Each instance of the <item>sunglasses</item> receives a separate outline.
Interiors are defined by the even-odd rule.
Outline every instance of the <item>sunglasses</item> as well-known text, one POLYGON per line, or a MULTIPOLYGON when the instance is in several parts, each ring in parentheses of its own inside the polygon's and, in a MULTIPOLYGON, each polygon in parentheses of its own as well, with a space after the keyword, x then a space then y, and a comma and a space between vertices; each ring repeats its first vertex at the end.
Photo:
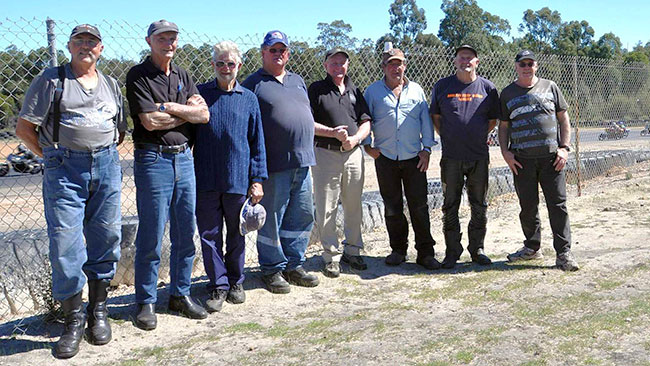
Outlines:
POLYGON ((87 39, 75 38, 77 39, 72 39, 71 41, 75 46, 80 47, 84 45, 84 44, 91 48, 92 48, 96 47, 99 43, 100 41, 93 39, 87 39))
POLYGON ((275 53, 284 54, 287 50, 287 48, 269 48, 268 51, 272 54, 277 54, 275 53))
POLYGON ((522 68, 529 67, 533 67, 535 63, 536 62, 525 62, 521 61, 523 62, 519 62, 519 66, 522 68))
POLYGON ((225 66, 226 66, 230 69, 234 68, 237 64, 236 63, 231 61, 229 62, 220 61, 216 61, 215 64, 217 68, 222 68, 225 66))

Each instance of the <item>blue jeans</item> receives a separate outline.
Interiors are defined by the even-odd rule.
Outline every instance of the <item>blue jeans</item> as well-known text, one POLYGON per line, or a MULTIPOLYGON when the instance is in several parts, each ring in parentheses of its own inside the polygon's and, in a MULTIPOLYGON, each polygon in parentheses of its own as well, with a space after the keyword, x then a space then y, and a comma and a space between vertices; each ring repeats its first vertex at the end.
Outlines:
POLYGON ((264 196, 260 203, 265 207, 267 214, 265 225, 258 231, 257 244, 259 263, 263 274, 271 274, 279 271, 295 269, 303 264, 305 260, 304 256, 309 242, 310 234, 313 224, 313 211, 312 182, 308 166, 271 173, 270 172, 268 180, 263 182, 264 196))
POLYGON ((121 229, 121 185, 122 175, 118 152, 114 145, 91 152, 49 147, 43 149, 44 159, 43 196, 48 235, 50 241, 49 254, 52 270, 52 285, 53 297, 57 300, 62 301, 80 292, 88 280, 109 280, 113 278, 120 255, 121 229))
POLYGON ((179 296, 189 295, 190 291, 192 266, 195 253, 193 237, 195 230, 195 210, 196 188, 192 153, 188 147, 184 152, 176 154, 164 153, 137 148, 134 152, 134 174, 136 186, 136 195, 139 223, 136 239, 135 274, 135 284, 136 302, 140 304, 156 303, 157 297, 157 284, 163 236, 166 222, 170 222, 170 239, 171 243, 170 266, 170 295, 179 296))

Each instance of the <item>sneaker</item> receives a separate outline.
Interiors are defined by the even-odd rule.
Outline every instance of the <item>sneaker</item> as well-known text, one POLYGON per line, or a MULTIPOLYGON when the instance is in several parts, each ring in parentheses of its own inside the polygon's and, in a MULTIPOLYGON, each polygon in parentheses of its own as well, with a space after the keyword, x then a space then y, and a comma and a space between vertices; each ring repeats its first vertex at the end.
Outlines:
POLYGON ((431 270, 435 270, 440 268, 441 266, 440 262, 436 259, 434 255, 426 255, 424 256, 418 256, 416 259, 416 263, 421 266, 427 269, 431 270))
POLYGON ((336 278, 340 276, 340 266, 338 262, 330 262, 325 264, 325 266, 323 270, 324 275, 331 278, 336 278))
POLYGON ((280 272, 275 272, 275 273, 261 276, 263 281, 271 293, 285 294, 290 292, 290 286, 288 282, 284 278, 280 272))
POLYGON ((308 274, 303 267, 300 266, 294 269, 284 272, 284 276, 288 282, 294 285, 306 287, 316 287, 319 283, 318 277, 312 274, 308 274))
POLYGON ((358 270, 362 271, 367 269, 368 267, 361 256, 356 256, 343 254, 342 257, 342 262, 349 264, 352 269, 358 270))
POLYGON ((513 262, 525 260, 535 260, 543 258, 543 254, 538 249, 537 251, 524 246, 516 252, 507 255, 508 262, 513 262))
POLYGON ((206 310, 209 312, 218 312, 222 309, 223 303, 226 299, 229 291, 222 289, 216 289, 211 292, 210 297, 206 302, 206 310))
POLYGON ((560 269, 564 271, 575 271, 579 270, 579 266, 576 261, 571 251, 568 251, 557 255, 556 260, 556 266, 560 269))
POLYGON ((246 297, 244 289, 242 284, 236 284, 231 286, 229 291, 228 292, 227 296, 226 301, 232 304, 241 304, 245 302, 246 297))
POLYGON ((403 255, 396 252, 391 252, 385 259, 385 263, 390 266, 396 266, 406 261, 406 255, 403 255))
POLYGON ((492 262, 490 258, 484 253, 484 249, 483 248, 479 248, 476 252, 471 255, 471 258, 472 262, 485 266, 490 265, 492 262))

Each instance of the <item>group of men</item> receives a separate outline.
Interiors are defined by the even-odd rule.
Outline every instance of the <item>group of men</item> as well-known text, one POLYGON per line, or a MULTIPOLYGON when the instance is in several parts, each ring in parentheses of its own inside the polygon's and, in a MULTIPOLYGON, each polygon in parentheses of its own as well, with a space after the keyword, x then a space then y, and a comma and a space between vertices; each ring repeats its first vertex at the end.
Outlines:
MULTIPOLYGON (((136 238, 135 276, 136 326, 149 331, 156 328, 157 283, 162 241, 168 221, 171 245, 168 309, 194 319, 205 319, 209 312, 221 310, 223 302, 244 303, 244 229, 240 224, 240 210, 258 203, 266 209, 266 220, 257 233, 257 247, 263 282, 272 293, 290 293, 290 284, 311 287, 319 285, 319 278, 302 267, 314 223, 323 247, 324 275, 338 278, 342 261, 355 270, 366 270, 361 231, 361 195, 364 183, 364 151, 374 159, 391 251, 384 263, 395 266, 407 260, 408 226, 403 200, 405 195, 415 237, 416 263, 428 269, 453 268, 463 252, 458 212, 464 185, 471 208, 467 247, 472 261, 481 265, 492 264, 484 250, 489 162, 487 135, 500 119, 499 136, 503 158, 512 171, 521 207, 520 219, 525 238, 523 248, 507 257, 511 261, 541 258, 538 183, 542 186, 550 216, 557 265, 564 270, 579 269, 571 253, 564 170, 568 157, 570 133, 566 102, 555 82, 536 77, 536 56, 528 50, 518 53, 514 62, 518 78, 498 95, 493 83, 477 75, 478 52, 468 44, 457 48, 454 60, 456 73, 435 83, 429 105, 422 87, 406 77, 407 59, 401 50, 389 47, 382 55, 383 77, 362 92, 349 78, 350 53, 338 47, 327 52, 323 63, 327 76, 307 87, 300 76, 285 69, 291 53, 287 35, 277 30, 267 33, 261 46, 262 67, 240 84, 235 80, 241 65, 241 52, 233 42, 222 42, 214 46, 212 63, 216 76, 213 81, 196 86, 189 74, 173 62, 179 30, 175 23, 164 20, 151 23, 145 39, 152 53, 129 71, 125 82, 133 125, 134 169, 139 226, 136 238), (429 218, 427 173, 436 128, 442 139, 443 232, 447 249, 442 264, 436 260, 429 218), (193 236, 198 226, 208 284, 206 309, 189 296, 195 248, 193 236), (344 240, 339 244, 336 220, 339 199, 344 213, 344 240), (224 219, 226 228, 226 253, 222 252, 224 219)), ((17 134, 36 154, 44 156, 43 196, 50 243, 54 298, 61 301, 66 326, 54 352, 61 359, 75 356, 84 333, 91 344, 102 345, 112 340, 106 305, 107 291, 120 255, 121 229, 120 198, 121 172, 117 147, 122 141, 127 126, 119 84, 95 68, 104 46, 100 31, 92 25, 83 24, 73 28, 67 47, 71 54, 70 64, 46 70, 34 79, 26 95, 16 129, 17 134), (87 310, 83 306, 81 292, 87 282, 89 290, 87 310)))

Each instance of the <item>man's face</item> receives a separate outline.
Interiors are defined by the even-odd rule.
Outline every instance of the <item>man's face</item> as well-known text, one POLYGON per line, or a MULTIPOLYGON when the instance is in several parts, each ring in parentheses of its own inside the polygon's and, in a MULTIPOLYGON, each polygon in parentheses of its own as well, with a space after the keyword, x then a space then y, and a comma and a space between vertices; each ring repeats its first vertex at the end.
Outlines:
POLYGON ((172 58, 176 50, 178 42, 178 33, 170 31, 171 32, 164 32, 147 37, 146 39, 151 49, 152 56, 155 55, 156 57, 167 58, 172 58))
POLYGON ((236 56, 229 52, 222 52, 216 59, 212 61, 212 64, 216 73, 217 79, 221 82, 229 83, 236 79, 237 74, 242 64, 237 58, 236 56))
POLYGON ((530 79, 534 77, 536 72, 538 68, 537 62, 530 59, 524 59, 515 63, 516 65, 516 71, 519 79, 530 79))
POLYGON ((90 34, 79 34, 69 40, 68 45, 68 49, 70 52, 73 60, 89 64, 96 63, 102 52, 104 47, 100 40, 96 37, 90 34))
POLYGON ((338 53, 329 57, 325 63, 325 67, 327 74, 333 78, 338 79, 345 77, 346 76, 349 64, 348 58, 342 53, 338 53))
POLYGON ((479 61, 475 54, 471 51, 466 49, 461 49, 457 54, 454 60, 454 64, 457 70, 463 72, 471 72, 475 71, 478 65, 479 61))
POLYGON ((265 46, 262 50, 263 65, 268 66, 280 66, 284 68, 288 62, 289 56, 289 48, 282 43, 279 42, 269 47, 265 46))
POLYGON ((397 59, 393 59, 384 65, 383 70, 387 80, 390 82, 402 82, 406 68, 406 64, 401 60, 397 59))

